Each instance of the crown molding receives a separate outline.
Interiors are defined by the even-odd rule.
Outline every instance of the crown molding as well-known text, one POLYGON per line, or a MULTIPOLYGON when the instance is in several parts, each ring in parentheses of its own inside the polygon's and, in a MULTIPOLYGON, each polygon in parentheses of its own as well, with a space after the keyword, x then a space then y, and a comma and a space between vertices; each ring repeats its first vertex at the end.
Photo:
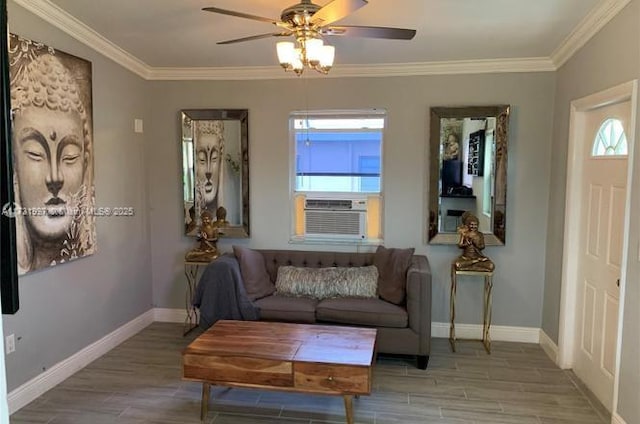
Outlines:
POLYGON ((585 17, 552 53, 550 58, 556 68, 560 68, 581 48, 609 22, 614 17, 631 1, 629 0, 604 0, 588 13, 585 17))
POLYGON ((156 67, 151 69, 147 79, 160 81, 165 80, 169 81, 210 80, 244 80, 277 79, 290 78, 296 74, 284 72, 282 68, 279 66, 257 66, 235 67, 156 67))
POLYGON ((358 65, 343 65, 331 70, 330 77, 364 77, 397 76, 442 75, 467 74, 529 72, 547 72, 557 70, 549 58, 539 57, 535 58, 489 59, 446 61, 414 63, 358 65))
MULTIPOLYGON (((501 73, 526 72, 554 72, 561 66, 623 8, 631 0, 604 0, 586 16, 553 53, 550 57, 448 61, 416 63, 382 64, 359 65, 347 64, 337 66, 326 76, 313 72, 306 72, 306 77, 338 78, 343 77, 372 77, 501 73)), ((12 0, 17 4, 132 72, 147 80, 247 80, 292 78, 292 73, 285 73, 279 66, 177 68, 171 67, 152 67, 113 43, 77 19, 48 0, 12 0)))
POLYGON ((101 54, 141 77, 147 79, 151 69, 148 65, 110 41, 62 9, 48 0, 12 0, 17 4, 84 44, 95 50, 101 54))
MULTIPOLYGON (((548 72, 557 70, 549 58, 518 58, 516 59, 500 59, 430 62, 418 63, 380 64, 355 65, 351 64, 340 65, 332 69, 330 73, 325 75, 309 70, 305 71, 305 77, 318 78, 373 77, 410 76, 494 73, 531 72, 548 72)), ((285 72, 278 66, 260 66, 258 67, 227 67, 195 68, 152 68, 147 78, 151 80, 246 80, 269 79, 289 79, 295 77, 293 73, 285 72)))

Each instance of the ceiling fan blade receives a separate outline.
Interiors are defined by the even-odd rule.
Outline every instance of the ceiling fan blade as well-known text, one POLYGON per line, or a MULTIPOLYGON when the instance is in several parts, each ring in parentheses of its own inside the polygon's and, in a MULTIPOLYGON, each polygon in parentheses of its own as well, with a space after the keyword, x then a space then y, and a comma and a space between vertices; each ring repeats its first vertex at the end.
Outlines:
POLYGON ((255 40, 264 38, 268 38, 273 36, 277 37, 284 36, 289 36, 293 34, 289 32, 285 33, 268 33, 251 36, 219 42, 215 44, 221 45, 237 43, 242 42, 255 40))
POLYGON ((321 34, 326 35, 339 35, 359 37, 378 38, 389 39, 408 40, 413 39, 417 30, 398 28, 362 26, 354 26, 344 25, 342 26, 334 26, 322 28, 321 34))
POLYGON ((367 0, 333 0, 318 10, 311 18, 310 23, 318 25, 327 25, 337 21, 347 16, 362 7, 368 4, 367 0))
POLYGON ((213 7, 206 7, 201 10, 205 11, 233 16, 243 18, 255 20, 271 23, 277 26, 277 22, 273 19, 239 12, 213 7))

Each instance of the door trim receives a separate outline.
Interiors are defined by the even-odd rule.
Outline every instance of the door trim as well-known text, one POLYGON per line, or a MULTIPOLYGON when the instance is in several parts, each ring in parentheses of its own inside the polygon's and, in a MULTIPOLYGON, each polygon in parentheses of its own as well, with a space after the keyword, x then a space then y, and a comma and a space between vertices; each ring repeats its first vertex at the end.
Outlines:
POLYGON ((629 148, 623 247, 618 326, 616 364, 615 368, 613 401, 612 410, 616 411, 618 392, 619 366, 623 323, 623 317, 629 234, 631 179, 634 161, 635 127, 637 108, 637 94, 638 81, 634 80, 576 100, 571 102, 567 165, 567 174, 564 225, 564 233, 559 326, 558 354, 557 361, 562 369, 573 368, 576 336, 576 317, 577 307, 576 302, 580 229, 580 221, 572 218, 578 216, 581 205, 578 203, 581 189, 581 180, 585 147, 583 141, 584 123, 586 112, 604 106, 629 100, 631 101, 631 112, 628 138, 629 148))

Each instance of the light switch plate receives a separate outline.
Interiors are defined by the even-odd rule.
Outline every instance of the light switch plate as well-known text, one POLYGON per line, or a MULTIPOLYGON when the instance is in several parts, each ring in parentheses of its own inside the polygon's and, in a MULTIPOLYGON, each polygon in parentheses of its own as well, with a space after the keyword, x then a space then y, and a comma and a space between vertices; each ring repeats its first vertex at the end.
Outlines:
POLYGON ((134 129, 135 133, 143 133, 143 120, 141 119, 135 119, 134 122, 134 129))

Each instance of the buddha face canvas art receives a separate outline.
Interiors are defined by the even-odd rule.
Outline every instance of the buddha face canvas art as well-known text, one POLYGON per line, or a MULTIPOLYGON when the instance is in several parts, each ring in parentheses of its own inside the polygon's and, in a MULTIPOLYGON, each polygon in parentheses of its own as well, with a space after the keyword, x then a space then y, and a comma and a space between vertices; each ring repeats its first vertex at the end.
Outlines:
POLYGON ((11 209, 16 221, 18 268, 20 274, 52 266, 92 254, 96 251, 95 223, 93 213, 95 204, 93 166, 91 63, 42 44, 11 34, 9 51, 11 104, 13 115, 12 149, 13 153, 15 203, 11 209))

